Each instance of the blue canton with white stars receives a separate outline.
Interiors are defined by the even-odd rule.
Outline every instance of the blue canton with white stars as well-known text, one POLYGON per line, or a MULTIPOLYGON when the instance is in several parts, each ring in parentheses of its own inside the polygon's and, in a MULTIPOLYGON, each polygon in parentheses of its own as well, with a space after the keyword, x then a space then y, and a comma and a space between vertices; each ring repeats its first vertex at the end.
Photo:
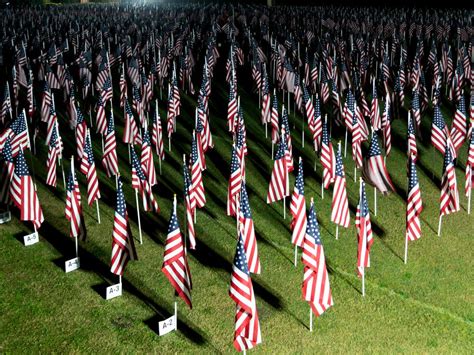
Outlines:
POLYGON ((247 275, 249 275, 249 273, 244 245, 243 239, 241 235, 242 234, 239 234, 239 238, 233 263, 236 268, 247 275))
POLYGON ((307 220, 307 224, 306 233, 307 237, 313 238, 314 243, 318 245, 322 244, 321 243, 321 237, 320 233, 315 210, 314 205, 314 203, 312 203, 308 214, 307 220))
POLYGON ((249 219, 253 218, 252 217, 247 193, 246 188, 245 182, 243 180, 240 193, 241 194, 240 199, 240 210, 244 218, 249 219))

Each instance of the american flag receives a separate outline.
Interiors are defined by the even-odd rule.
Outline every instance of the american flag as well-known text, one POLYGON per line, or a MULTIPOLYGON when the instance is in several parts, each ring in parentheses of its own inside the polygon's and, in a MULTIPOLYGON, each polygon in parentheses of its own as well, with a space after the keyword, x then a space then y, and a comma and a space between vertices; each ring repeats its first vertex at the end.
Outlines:
MULTIPOLYGON (((201 138, 202 148, 205 154, 208 150, 214 146, 212 136, 210 130, 209 124, 208 117, 204 103, 204 98, 200 97, 198 100, 198 118, 196 124, 196 131, 201 138)), ((205 163, 203 167, 205 170, 205 163)))
POLYGON ((174 100, 173 95, 171 90, 169 90, 168 101, 167 122, 167 130, 168 138, 170 138, 175 128, 175 120, 176 114, 174 100))
POLYGON ((40 205, 35 186, 29 172, 24 156, 23 152, 20 148, 15 160, 15 165, 10 185, 10 195, 14 204, 20 211, 22 221, 31 221, 38 230, 44 220, 42 209, 40 205))
POLYGON ((173 104, 174 102, 176 116, 178 116, 180 115, 180 111, 181 103, 179 90, 176 77, 176 73, 174 76, 173 84, 172 82, 172 86, 173 104))
MULTIPOLYGON (((474 122, 472 121, 471 120, 470 135, 468 151, 468 155, 466 165, 466 172, 465 193, 468 197, 470 192, 473 188, 474 184, 474 126, 474 122)), ((470 119, 474 121, 474 118, 470 119)))
POLYGON ((377 91, 375 83, 375 79, 374 78, 373 84, 373 88, 372 101, 370 114, 371 124, 374 130, 376 131, 381 129, 381 119, 377 94, 377 91))
POLYGON ((81 196, 78 183, 76 179, 75 175, 72 170, 68 177, 66 188, 67 195, 66 199, 65 214, 66 218, 70 223, 70 236, 72 237, 85 239, 85 233, 83 221, 81 201, 81 196))
POLYGON ((348 202, 346 187, 346 181, 343 163, 340 148, 336 153, 336 157, 335 178, 332 203, 331 208, 331 221, 336 224, 346 228, 349 228, 350 218, 348 202))
POLYGON ((236 206, 237 200, 237 196, 240 191, 242 182, 242 173, 239 159, 238 154, 238 148, 234 145, 232 150, 231 163, 231 172, 229 180, 227 200, 227 216, 235 216, 237 208, 236 206))
POLYGON ((184 156, 183 163, 184 195, 184 199, 186 207, 186 216, 188 236, 190 245, 190 249, 195 249, 196 243, 195 231, 194 226, 194 212, 196 206, 196 202, 193 198, 192 189, 192 185, 190 173, 184 156))
POLYGON ((317 95, 315 99, 314 124, 314 128, 313 139, 315 150, 316 151, 320 150, 320 146, 322 137, 322 118, 321 114, 320 101, 318 96, 317 95))
POLYGON ((131 159, 132 169, 132 188, 133 188, 141 193, 143 204, 143 208, 144 212, 153 210, 159 213, 159 207, 157 202, 154 197, 150 184, 147 180, 139 161, 133 146, 130 146, 131 159))
POLYGON ((12 179, 14 170, 14 158, 12 152, 11 143, 11 139, 8 137, 5 142, 3 149, 1 153, 1 157, 3 161, 2 167, 0 189, 0 203, 8 204, 9 200, 9 191, 10 183, 12 179))
POLYGON ((416 125, 416 129, 418 130, 420 129, 421 121, 421 116, 419 98, 419 94, 418 90, 414 90, 413 93, 412 103, 411 110, 412 116, 414 120, 416 125))
MULTIPOLYGON (((434 107, 434 116, 432 125, 431 136, 431 142, 434 147, 444 155, 445 151, 446 144, 449 136, 449 132, 439 105, 434 107)), ((454 149, 453 147, 451 154, 453 153, 454 149)))
POLYGON ((101 88, 102 91, 101 92, 102 101, 104 102, 104 106, 107 102, 107 101, 111 100, 113 96, 112 84, 110 78, 107 78, 104 82, 101 88))
POLYGON ((306 231, 307 226, 306 209, 306 205, 304 191, 303 161, 301 157, 299 159, 298 173, 296 179, 291 201, 290 207, 290 211, 293 217, 291 223, 290 228, 292 231, 292 243, 297 246, 302 247, 306 231))
POLYGON ((258 250, 256 237, 254 229, 254 224, 250 208, 248 196, 246 188, 245 181, 242 181, 241 189, 240 193, 239 214, 238 218, 240 227, 240 232, 244 242, 244 247, 247 259, 249 270, 252 273, 260 274, 261 270, 261 266, 258 254, 258 250))
POLYGON ((444 162, 443 174, 441 184, 440 207, 440 214, 441 216, 456 212, 460 210, 459 196, 457 186, 454 161, 449 144, 450 139, 448 136, 445 149, 444 162))
POLYGON ((145 127, 146 123, 146 118, 144 113, 144 109, 141 96, 137 86, 135 84, 132 88, 133 99, 132 102, 132 107, 138 115, 139 116, 139 120, 141 127, 145 127))
POLYGON ((118 183, 116 199, 116 204, 114 217, 112 245, 112 251, 110 267, 111 267, 110 271, 116 275, 123 275, 126 266, 129 260, 137 260, 137 257, 130 229, 128 223, 128 216, 124 194, 122 188, 122 183, 120 177, 118 177, 118 183))
POLYGON ((235 118, 237 114, 237 104, 236 91, 232 79, 230 83, 229 93, 229 97, 227 114, 228 126, 229 132, 234 132, 234 128, 235 118))
POLYGON ((455 151, 458 152, 460 148, 463 144, 466 138, 467 123, 466 120, 466 109, 464 97, 465 96, 461 95, 457 105, 455 114, 453 119, 452 126, 450 134, 455 151))
POLYGON ((127 84, 124 73, 124 68, 122 65, 122 68, 119 81, 120 93, 120 107, 123 107, 126 101, 127 101, 128 95, 127 88, 127 84))
POLYGON ((279 121, 278 106, 278 102, 277 97, 274 93, 273 97, 273 101, 271 111, 271 117, 272 137, 272 143, 277 143, 277 142, 279 138, 279 121))
POLYGON ((162 134, 162 130, 161 119, 158 110, 158 105, 156 105, 153 116, 152 117, 152 134, 151 141, 152 143, 155 147, 156 153, 160 160, 164 160, 165 158, 163 141, 162 134))
POLYGON ((153 155, 150 137, 147 129, 144 129, 143 136, 142 145, 142 149, 141 153, 140 162, 143 172, 147 178, 148 181, 151 187, 157 184, 156 172, 153 159, 153 155))
POLYGON ((387 194, 391 191, 395 191, 395 189, 392 182, 384 162, 378 141, 377 135, 374 131, 372 138, 369 148, 368 155, 364 161, 364 164, 362 172, 365 181, 375 187, 383 194, 387 194))
POLYGON ((170 218, 164 254, 164 260, 162 270, 177 293, 186 303, 191 309, 192 307, 191 292, 192 286, 191 276, 188 265, 186 255, 176 212, 176 201, 170 218))
POLYGON ((357 229, 358 243, 358 253, 357 261, 358 275, 362 276, 366 267, 370 267, 370 249, 373 243, 373 239, 371 223, 369 209, 365 189, 365 183, 361 181, 359 203, 357 207, 355 224, 357 229))
POLYGON ((413 119, 410 117, 408 121, 408 157, 412 157, 411 158, 415 164, 416 163, 418 155, 417 148, 415 131, 413 123, 413 119))
POLYGON ((33 75, 31 70, 30 69, 29 74, 27 81, 27 94, 28 110, 28 114, 30 118, 32 118, 35 111, 36 106, 35 99, 33 92, 33 75))
POLYGON ((58 133, 57 127, 55 124, 49 143, 48 155, 47 164, 47 173, 46 184, 51 186, 56 187, 57 179, 57 171, 56 167, 57 165, 58 159, 61 155, 58 133))
POLYGON ((127 69, 127 73, 129 77, 131 82, 133 85, 137 85, 139 82, 139 71, 137 59, 133 57, 133 58, 130 59, 129 64, 127 69))
POLYGON ((6 80, 4 92, 2 105, 0 113, 0 120, 3 124, 7 115, 8 114, 9 114, 11 118, 12 114, 12 110, 10 94, 8 83, 6 80))
POLYGON ((344 108, 343 114, 345 126, 346 126, 349 132, 352 132, 353 118, 355 111, 355 98, 351 90, 349 89, 347 96, 346 101, 344 108))
POLYGON ((116 147, 115 128, 113 118, 110 116, 108 120, 107 130, 105 136, 105 142, 102 160, 102 164, 109 178, 110 177, 118 174, 119 170, 118 165, 118 160, 117 156, 116 147))
POLYGON ((289 173, 293 171, 294 167, 293 162, 292 143, 289 122, 288 121, 288 113, 285 107, 283 107, 282 118, 282 130, 284 131, 284 135, 282 134, 283 137, 285 137, 286 141, 286 150, 285 155, 287 162, 287 168, 289 173))
POLYGON ((284 136, 282 134, 278 148, 275 155, 274 165, 268 192, 267 197, 267 203, 272 203, 280 200, 289 195, 289 179, 287 166, 286 151, 286 141, 284 136))
POLYGON ((77 155, 79 160, 81 160, 82 159, 83 151, 84 144, 87 132, 87 124, 81 111, 79 107, 77 107, 76 110, 76 125, 75 129, 76 147, 77 155))
POLYGON ((123 142, 129 144, 141 144, 141 139, 137 125, 128 101, 129 100, 125 100, 124 121, 123 142))
POLYGON ((390 96, 391 95, 387 94, 385 102, 385 105, 384 110, 382 116, 382 121, 381 125, 383 133, 383 137, 385 150, 385 154, 387 157, 390 153, 392 144, 391 143, 391 116, 390 112, 391 108, 390 96))
POLYGON ((46 64, 46 73, 45 78, 48 83, 49 87, 52 89, 60 89, 60 84, 56 76, 52 70, 50 66, 51 65, 46 64))
POLYGON ((202 172, 200 160, 199 153, 197 138, 194 133, 191 148, 191 162, 190 166, 192 183, 193 187, 192 190, 193 196, 196 200, 196 204, 198 208, 202 208, 206 203, 205 193, 202 176, 202 172))
POLYGON ((83 153, 80 165, 80 170, 87 178, 87 183, 88 203, 90 207, 96 200, 101 198, 99 187, 97 174, 92 148, 89 130, 88 129, 84 143, 83 153))
POLYGON ((12 137, 11 141, 12 153, 14 157, 17 155, 20 149, 30 148, 29 136, 27 124, 26 117, 22 111, 15 120, 11 123, 10 127, 12 133, 7 135, 12 137))
POLYGON ((262 124, 269 123, 271 122, 270 110, 271 104, 271 96, 269 91, 269 87, 268 76, 266 72, 266 70, 264 70, 263 82, 262 97, 262 103, 261 116, 262 124))
POLYGON ((311 201, 310 211, 309 209, 306 232, 304 237, 303 248, 302 261, 304 265, 304 278, 302 288, 303 299, 309 303, 312 311, 318 317, 333 305, 333 301, 326 264, 323 247, 313 201, 311 201))
POLYGON ((302 111, 302 93, 298 71, 295 76, 294 87, 294 94, 295 102, 296 106, 301 113, 302 111))
POLYGON ((420 219, 419 217, 423 209, 420 187, 419 185, 414 157, 413 155, 409 157, 408 170, 408 180, 409 178, 408 187, 407 207, 406 220, 406 238, 411 241, 418 240, 421 236, 421 230, 420 219))
POLYGON ((256 304, 256 299, 254 293, 247 262, 243 238, 239 231, 239 237, 232 269, 231 282, 230 284, 229 295, 236 304, 235 328, 233 345, 240 352, 254 347, 262 342, 259 322, 256 304))
POLYGON ((333 183, 335 179, 335 175, 336 165, 333 147, 330 139, 326 122, 324 122, 322 126, 322 139, 320 160, 323 167, 323 184, 325 189, 328 189, 331 183, 333 183))
POLYGON ((48 84, 45 80, 42 94, 41 113, 41 121, 46 122, 48 121, 50 113, 50 107, 52 104, 52 95, 48 84))
POLYGON ((102 98, 102 96, 99 96, 97 105, 96 110, 97 115, 96 116, 97 133, 99 133, 102 135, 106 134, 107 128, 107 121, 105 109, 105 104, 102 98))

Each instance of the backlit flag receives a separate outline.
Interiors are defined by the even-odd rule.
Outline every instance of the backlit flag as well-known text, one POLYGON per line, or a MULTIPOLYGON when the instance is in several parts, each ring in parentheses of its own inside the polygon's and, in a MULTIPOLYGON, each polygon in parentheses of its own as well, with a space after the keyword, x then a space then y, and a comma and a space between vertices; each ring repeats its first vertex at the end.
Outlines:
POLYGON ((271 179, 267 196, 267 203, 272 203, 280 200, 284 198, 289 195, 289 181, 287 165, 287 161, 285 153, 286 151, 286 141, 284 135, 282 135, 278 148, 275 155, 274 165, 272 173, 271 179))
POLYGON ((350 221, 350 217, 347 194, 346 187, 346 181, 343 163, 340 148, 336 153, 335 181, 334 183, 332 204, 331 207, 331 221, 336 224, 348 229, 350 221))
POLYGON ((230 83, 229 94, 228 107, 227 114, 228 126, 229 132, 233 132, 235 131, 234 124, 236 119, 234 118, 236 117, 238 108, 237 105, 236 91, 234 85, 233 80, 231 80, 230 83))
POLYGON ((111 273, 118 275, 123 275, 126 266, 129 260, 137 260, 137 256, 128 222, 128 215, 126 207, 125 199, 122 188, 122 183, 120 177, 118 177, 118 183, 113 227, 112 250, 110 269, 111 273))
POLYGON ((237 196, 240 191, 242 182, 242 174, 237 149, 234 144, 232 151, 231 162, 231 172, 229 180, 227 200, 227 216, 235 216, 237 209, 236 205, 237 203, 237 196))
POLYGON ((395 191, 394 187, 382 157, 376 133, 374 132, 369 148, 368 155, 364 161, 362 173, 365 181, 371 185, 375 187, 383 194, 387 194, 391 191, 395 191))
POLYGON ((439 105, 434 107, 434 116, 432 125, 431 136, 431 142, 434 147, 444 155, 445 153, 445 149, 448 136, 449 136, 449 132, 443 116, 441 111, 439 105))
POLYGON ((315 101, 314 122, 314 128, 313 139, 315 150, 315 151, 319 151, 322 137, 322 118, 320 106, 320 101, 318 96, 316 95, 315 101))
POLYGON ((184 156, 183 163, 183 167, 184 189, 184 198, 186 210, 186 217, 187 227, 190 249, 195 249, 196 245, 196 241, 194 223, 194 219, 193 221, 196 206, 196 202, 193 198, 192 189, 192 185, 190 173, 184 156))
POLYGON ((83 153, 80 166, 80 170, 85 176, 86 174, 87 182, 88 203, 90 207, 96 200, 101 198, 99 187, 97 174, 91 143, 90 135, 88 130, 84 144, 83 153))
POLYGON ((413 95, 411 109, 412 116, 416 125, 416 129, 418 130, 420 129, 421 121, 420 103, 419 100, 419 94, 418 90, 413 90, 413 95))
POLYGON ((291 223, 290 228, 292 231, 292 243, 297 246, 302 247, 306 231, 307 222, 306 213, 306 205, 304 191, 304 184, 303 161, 301 157, 299 158, 298 173, 296 179, 291 201, 290 207, 290 211, 293 217, 291 223))
POLYGON ((127 99, 125 101, 124 116, 124 123, 123 142, 129 144, 140 144, 141 140, 136 122, 129 104, 127 99))
POLYGON ((190 308, 192 308, 191 292, 192 286, 192 282, 181 233, 180 232, 179 224, 176 212, 176 200, 175 200, 173 210, 169 221, 168 232, 165 246, 164 259, 162 270, 175 290, 190 308))
POLYGON ((157 184, 156 172, 153 159, 153 155, 149 133, 147 128, 144 128, 142 143, 142 148, 140 162, 143 172, 147 178, 148 181, 151 187, 157 184))
POLYGON ((371 124, 375 132, 376 131, 381 129, 381 119, 378 100, 377 93, 377 91, 375 83, 375 77, 373 81, 373 86, 372 101, 370 113, 371 124))
POLYGON ((56 167, 57 165, 58 159, 61 155, 59 142, 56 127, 52 132, 49 142, 48 154, 47 163, 47 173, 46 184, 51 186, 56 187, 57 181, 57 171, 56 167))
POLYGON ((83 151, 84 144, 87 132, 87 124, 81 111, 79 107, 76 107, 76 125, 75 129, 76 147, 77 155, 79 160, 81 160, 82 159, 83 151))
POLYGON ((472 194, 472 190, 474 186, 474 130, 474 123, 473 119, 471 120, 470 135, 468 151, 468 155, 466 165, 466 175, 465 192, 466 196, 469 196, 470 191, 472 194))
POLYGON ((26 117, 22 111, 15 120, 11 123, 10 127, 12 134, 8 134, 12 136, 11 143, 12 153, 14 157, 18 154, 20 147, 23 149, 30 148, 29 136, 28 132, 28 128, 26 120, 26 117))
POLYGON ((106 130, 104 150, 102 160, 102 164, 108 176, 109 177, 117 175, 119 171, 118 166, 118 159, 117 157, 116 146, 115 129, 114 124, 113 117, 110 116, 108 120, 107 131, 106 130))
POLYGON ((413 123, 413 119, 409 116, 408 125, 408 157, 412 159, 414 163, 416 163, 418 155, 417 150, 416 138, 415 131, 413 123))
POLYGON ((132 88, 132 107, 138 115, 141 127, 145 127, 146 123, 146 118, 144 112, 144 106, 142 102, 142 99, 138 88, 135 84, 132 88))
POLYGON ((457 105, 456 111, 453 119, 451 131, 450 133, 452 142, 454 146, 455 151, 458 152, 460 147, 462 146, 466 138, 466 131, 467 127, 466 116, 466 110, 464 97, 465 96, 461 95, 457 105))
POLYGON ((449 148, 449 144, 450 138, 448 137, 445 149, 444 161, 443 174, 441 184, 440 207, 440 214, 441 216, 456 212, 460 210, 459 197, 457 187, 457 183, 455 171, 454 159, 451 152, 449 148))
POLYGON ((105 104, 103 101, 102 96, 99 96, 98 102, 96 108, 96 122, 97 128, 96 132, 102 135, 106 134, 107 130, 107 119, 105 109, 105 104))
POLYGON ((321 151, 320 160, 323 167, 323 184, 325 189, 328 189, 331 183, 333 183, 335 179, 335 171, 336 165, 333 147, 330 139, 326 122, 324 122, 322 128, 322 136, 321 151))
POLYGON ((270 123, 271 121, 270 109, 271 105, 271 96, 269 91, 269 87, 268 78, 264 65, 263 87, 262 96, 262 103, 261 116, 262 124, 270 123))
POLYGON ((76 179, 73 171, 69 174, 66 186, 67 197, 66 198, 65 214, 66 218, 70 223, 70 236, 74 238, 78 238, 85 239, 85 232, 82 213, 81 196, 78 183, 76 179))
POLYGON ((406 215, 406 238, 411 241, 418 240, 421 236, 421 230, 420 219, 419 217, 423 209, 421 194, 420 188, 418 180, 414 156, 409 157, 408 170, 408 176, 409 180, 408 185, 407 210, 406 215))
POLYGON ((143 171, 133 146, 130 147, 132 170, 132 188, 141 193, 143 203, 143 207, 144 211, 153 211, 159 212, 159 207, 157 202, 154 197, 151 187, 143 171))
POLYGON ((382 120, 381 125, 383 134, 383 138, 385 150, 385 155, 387 156, 390 154, 391 150, 391 122, 390 111, 391 107, 390 96, 391 95, 387 94, 386 97, 384 109, 382 116, 382 120))
POLYGON ((240 232, 244 242, 244 248, 246 253, 247 259, 248 267, 251 273, 260 274, 261 270, 261 266, 258 254, 258 250, 256 237, 254 229, 254 223, 253 221, 249 203, 248 196, 246 189, 245 181, 242 182, 240 195, 239 214, 238 219, 239 217, 240 232))
POLYGON ((50 107, 52 104, 52 95, 48 84, 45 80, 42 94, 41 111, 41 121, 43 122, 47 122, 49 117, 50 111, 50 107))
POLYGON ((163 141, 162 134, 163 136, 162 130, 161 119, 158 111, 158 107, 156 104, 154 115, 153 113, 152 120, 152 135, 151 139, 152 143, 155 147, 156 153, 160 160, 164 160, 165 158, 163 141))
POLYGON ((124 67, 122 63, 122 68, 119 81, 120 93, 120 107, 123 107, 126 101, 127 101, 128 95, 127 88, 127 84, 124 73, 124 67))
POLYGON ((20 211, 20 219, 23 221, 31 221, 37 230, 41 225, 44 220, 43 214, 32 178, 29 173, 22 149, 20 149, 16 157, 14 170, 10 184, 10 195, 14 204, 20 211))
POLYGON ((292 143, 291 136, 290 128, 288 120, 288 113, 285 107, 283 107, 282 118, 282 122, 281 122, 283 130, 284 130, 284 137, 286 137, 286 150, 285 155, 287 162, 287 168, 289 173, 293 171, 294 170, 293 163, 292 143))
POLYGON ((175 128, 175 120, 176 114, 174 100, 172 90, 171 92, 171 88, 169 91, 168 100, 167 122, 167 132, 168 138, 170 138, 175 128))
POLYGON ((1 153, 1 157, 3 161, 2 168, 0 183, 0 203, 8 204, 9 200, 9 191, 10 183, 12 179, 14 170, 14 158, 12 152, 11 143, 11 139, 7 138, 4 144, 3 149, 1 153))
POLYGON ((271 111, 271 117, 272 137, 272 143, 276 144, 279 138, 279 121, 278 106, 278 102, 277 97, 274 93, 273 97, 273 101, 271 111))
POLYGON ((193 138, 191 148, 191 158, 190 164, 191 176, 193 188, 192 189, 193 193, 193 198, 195 198, 197 207, 201 208, 205 206, 206 202, 205 192, 203 182, 201 165, 198 150, 196 135, 193 132, 193 138))
POLYGON ((302 288, 303 299, 309 303, 312 311, 318 317, 333 305, 333 301, 323 248, 313 200, 312 199, 309 212, 307 226, 303 246, 302 261, 304 265, 304 278, 302 288))
POLYGON ((255 297, 246 258, 243 238, 239 232, 239 237, 232 269, 231 282, 230 284, 229 295, 236 304, 235 328, 233 344, 237 351, 241 352, 247 349, 251 349, 262 342, 260 327, 257 310, 255 297))
POLYGON ((365 189, 365 183, 361 181, 359 203, 357 207, 355 224, 357 229, 358 245, 357 261, 358 275, 362 276, 366 267, 370 267, 370 250, 373 243, 373 237, 369 209, 365 189))
POLYGON ((355 111, 355 98, 351 90, 349 89, 344 107, 343 114, 345 126, 346 126, 349 132, 352 132, 353 118, 355 111))

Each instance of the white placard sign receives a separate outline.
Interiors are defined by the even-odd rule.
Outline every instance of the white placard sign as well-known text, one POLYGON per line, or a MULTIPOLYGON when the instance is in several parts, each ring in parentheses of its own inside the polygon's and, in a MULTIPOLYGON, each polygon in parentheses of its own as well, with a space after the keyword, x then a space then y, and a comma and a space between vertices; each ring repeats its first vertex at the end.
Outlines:
POLYGON ((106 300, 108 300, 122 295, 122 285, 123 284, 120 283, 107 287, 106 292, 106 300))
POLYGON ((176 315, 173 315, 167 319, 159 322, 158 324, 159 326, 159 335, 161 336, 166 334, 177 329, 177 324, 176 315))
POLYGON ((39 242, 39 236, 37 232, 34 232, 30 234, 23 237, 24 241, 24 245, 27 246, 32 245, 39 242))
POLYGON ((0 213, 0 224, 6 223, 10 221, 11 219, 11 212, 9 211, 5 211, 7 212, 0 213))
POLYGON ((70 259, 65 262, 65 271, 66 273, 79 269, 80 265, 80 261, 79 257, 75 257, 77 258, 70 259))

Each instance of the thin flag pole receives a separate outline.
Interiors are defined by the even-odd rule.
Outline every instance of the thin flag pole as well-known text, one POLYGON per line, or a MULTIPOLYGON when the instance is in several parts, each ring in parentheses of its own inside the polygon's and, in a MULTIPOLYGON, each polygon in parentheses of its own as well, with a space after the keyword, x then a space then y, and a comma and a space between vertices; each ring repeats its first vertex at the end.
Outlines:
POLYGON ((405 238, 405 247, 404 260, 404 264, 407 264, 408 256, 408 237, 406 233, 405 238))
POLYGON ((295 245, 294 256, 294 265, 296 268, 297 264, 298 249, 297 245, 295 245))
POLYGON ((143 244, 142 235, 141 224, 140 213, 139 202, 138 195, 138 191, 139 190, 135 189, 135 197, 136 201, 137 215, 139 230, 140 245, 141 244, 143 244))
POLYGON ((286 197, 287 196, 283 197, 283 218, 286 219, 286 197))
POLYGON ((374 189, 374 215, 377 216, 377 190, 375 186, 374 189))
POLYGON ((357 180, 357 168, 358 167, 354 166, 354 182, 358 181, 357 180))
MULTIPOLYGON (((76 236, 74 236, 75 241, 75 245, 76 259, 78 256, 78 239, 77 234, 76 236)), ((74 178, 74 155, 71 155, 71 173, 74 178)), ((83 222, 82 220, 81 223, 83 222)))
POLYGON ((99 206, 98 199, 96 199, 96 206, 97 216, 98 224, 102 223, 101 222, 100 217, 100 211, 99 206))
POLYGON ((442 221, 442 217, 441 213, 439 217, 438 228, 438 236, 441 237, 441 233, 442 221))
POLYGON ((174 308, 175 324, 175 330, 177 330, 177 303, 175 300, 174 304, 174 308))
POLYGON ((309 309, 310 313, 310 332, 314 331, 313 330, 313 313, 310 305, 309 309))
POLYGON ((348 134, 348 130, 346 126, 345 137, 344 153, 344 158, 346 158, 347 154, 347 150, 348 134))
MULTIPOLYGON (((468 195, 468 204, 467 213, 470 214, 471 214, 471 200, 472 190, 472 186, 469 190, 468 195)), ((472 173, 473 172, 470 172, 470 176, 472 173)), ((472 180, 472 177, 469 178, 472 180)))
MULTIPOLYGON (((64 169, 61 157, 62 157, 62 152, 61 152, 59 157, 58 160, 61 167, 63 182, 64 188, 66 191, 66 182, 64 169)), ((58 144, 59 142, 59 136, 58 123, 56 120, 55 129, 56 127, 56 132, 58 139, 58 144)))
POLYGON ((365 297, 365 268, 366 267, 362 268, 362 296, 365 297))

